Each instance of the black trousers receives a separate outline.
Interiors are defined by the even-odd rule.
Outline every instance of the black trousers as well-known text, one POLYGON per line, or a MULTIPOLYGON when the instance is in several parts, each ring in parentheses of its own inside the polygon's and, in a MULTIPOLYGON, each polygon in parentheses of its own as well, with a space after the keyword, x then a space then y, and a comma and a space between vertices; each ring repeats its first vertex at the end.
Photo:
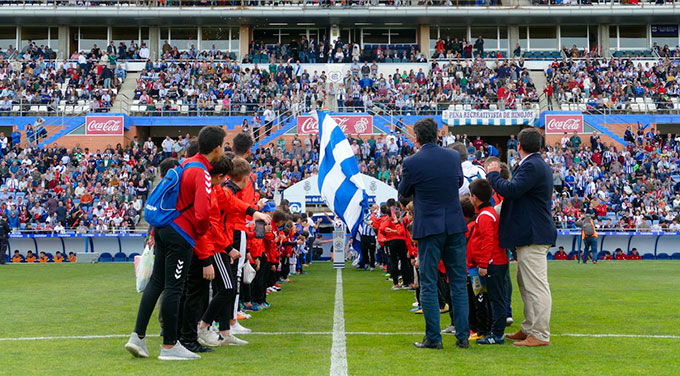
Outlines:
POLYGON ((6 256, 8 247, 8 239, 4 238, 0 238, 0 264, 5 264, 6 260, 6 256))
POLYGON ((371 236, 361 235, 360 246, 362 257, 360 267, 364 267, 368 264, 372 268, 376 267, 375 266, 376 237, 371 236))
MULTIPOLYGON (((221 328, 225 328, 222 323, 228 315, 227 311, 233 309, 228 304, 232 295, 234 295, 234 291, 233 278, 231 272, 230 262, 231 258, 225 253, 217 253, 214 257, 215 278, 212 282, 213 292, 213 297, 203 315, 201 320, 211 325, 214 320, 220 322, 221 328)), ((228 326, 228 317, 226 323, 228 326)))
POLYGON ((251 284, 252 297, 252 301, 256 303, 261 304, 266 302, 266 274, 270 267, 269 264, 264 257, 259 258, 260 262, 260 268, 256 272, 255 278, 251 284))
POLYGON ((260 127, 253 127, 253 138, 255 142, 255 143, 259 142, 260 132, 260 127))
POLYGON ((489 300, 486 293, 481 293, 476 295, 475 296, 469 276, 467 282, 469 305, 469 319, 470 329, 480 335, 486 335, 490 333, 491 327, 491 309, 489 304, 489 300))
POLYGON ((265 125, 265 134, 268 138, 270 136, 272 127, 273 126, 273 122, 267 122, 265 125))
POLYGON ((219 330, 229 330, 229 320, 236 319, 234 312, 234 308, 240 287, 240 283, 239 279, 237 275, 238 269, 238 260, 235 260, 228 266, 231 270, 232 282, 234 289, 229 291, 227 304, 228 310, 224 316, 219 317, 219 330))
POLYGON ((186 277, 191 266, 192 246, 173 229, 168 226, 155 229, 155 258, 153 270, 150 280, 144 291, 140 303, 134 332, 141 336, 145 336, 147 327, 157 301, 162 292, 164 296, 162 306, 163 328, 163 345, 174 345, 177 340, 178 316, 180 301, 183 293, 186 277))
POLYGON ((281 279, 287 279, 289 274, 290 268, 290 261, 289 257, 284 255, 281 260, 281 271, 280 273, 281 279))
POLYGON ((488 273, 486 277, 487 293, 491 309, 492 317, 491 334, 498 336, 503 336, 506 325, 507 307, 506 274, 508 271, 508 264, 503 265, 489 265, 487 271, 488 273))
POLYGON ((407 256, 407 249, 405 241, 401 239, 395 239, 387 242, 390 252, 390 257, 392 265, 391 277, 392 277, 394 285, 398 284, 398 278, 400 274, 404 285, 410 285, 413 281, 413 277, 412 268, 407 256), (398 265, 400 261, 402 265, 398 265))
POLYGON ((184 343, 197 342, 197 324, 206 309, 210 291, 210 281, 203 278, 203 266, 198 258, 194 253, 191 263, 184 291, 183 302, 183 306, 181 310, 181 322, 180 341, 184 343))

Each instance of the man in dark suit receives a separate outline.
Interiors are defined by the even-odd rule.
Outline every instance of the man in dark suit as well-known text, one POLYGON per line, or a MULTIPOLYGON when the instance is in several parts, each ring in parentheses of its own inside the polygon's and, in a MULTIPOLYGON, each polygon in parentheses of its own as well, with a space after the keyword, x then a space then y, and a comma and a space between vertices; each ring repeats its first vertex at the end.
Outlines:
POLYGON ((426 335, 423 341, 414 343, 416 347, 442 349, 442 343, 437 286, 438 266, 441 259, 445 266, 450 286, 457 340, 456 345, 462 348, 469 348, 468 300, 466 286, 466 226, 459 199, 458 190, 463 184, 463 175, 459 153, 454 150, 442 148, 437 145, 437 126, 432 118, 418 120, 414 127, 417 144, 421 147, 420 151, 404 161, 402 181, 399 187, 399 194, 406 197, 413 196, 414 210, 414 218, 412 235, 418 242, 418 259, 420 274, 420 299, 426 323, 426 335))
POLYGON ((518 150, 521 160, 510 181, 501 178, 499 162, 491 162, 487 168, 487 179, 497 193, 503 197, 499 227, 499 235, 500 245, 505 248, 516 248, 518 261, 517 279, 524 306, 524 320, 519 331, 505 337, 515 341, 514 346, 549 346, 550 336, 549 326, 552 300, 547 275, 547 260, 546 255, 551 245, 555 243, 557 235, 551 211, 551 201, 553 189, 552 170, 543 159, 540 153, 543 137, 536 128, 526 128, 518 134, 518 150))

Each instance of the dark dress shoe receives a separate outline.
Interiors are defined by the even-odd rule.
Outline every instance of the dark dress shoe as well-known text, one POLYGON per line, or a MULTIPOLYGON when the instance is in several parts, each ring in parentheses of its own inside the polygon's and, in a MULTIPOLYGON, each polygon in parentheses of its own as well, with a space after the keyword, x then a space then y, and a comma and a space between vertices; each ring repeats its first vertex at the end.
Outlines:
POLYGON ((457 347, 466 349, 469 348, 469 340, 463 340, 457 339, 456 341, 456 345, 457 347))
POLYGON ((426 336, 422 342, 415 342, 414 345, 415 347, 420 348, 440 349, 444 349, 443 348, 442 342, 438 342, 436 343, 430 340, 426 336))
POLYGON ((205 353, 212 352, 216 351, 213 348, 205 347, 201 345, 197 342, 181 342, 182 345, 188 350, 194 353, 205 353))

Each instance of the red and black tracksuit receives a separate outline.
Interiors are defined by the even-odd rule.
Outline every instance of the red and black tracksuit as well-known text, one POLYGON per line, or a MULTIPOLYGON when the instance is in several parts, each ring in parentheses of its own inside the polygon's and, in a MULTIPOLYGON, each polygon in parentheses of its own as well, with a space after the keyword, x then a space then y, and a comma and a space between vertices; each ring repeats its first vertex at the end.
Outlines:
MULTIPOLYGON (((245 302, 250 302, 251 298, 250 290, 250 286, 242 284, 242 272, 248 252, 247 243, 247 230, 246 225, 252 218, 252 214, 242 213, 230 218, 231 230, 233 233, 233 247, 241 253, 241 258, 233 263, 236 277, 236 298, 234 303, 233 316, 235 319, 238 309, 239 299, 245 302)), ((254 207, 258 201, 259 197, 255 190, 255 175, 251 172, 249 178, 243 188, 238 187, 232 182, 228 180, 227 185, 238 199, 254 207)))
POLYGON ((507 311, 506 300, 507 295, 506 288, 506 277, 509 259, 506 250, 499 245, 499 217, 494 208, 489 204, 484 204, 478 208, 478 214, 468 241, 468 266, 487 269, 487 276, 481 277, 486 281, 487 292, 486 296, 487 304, 481 307, 477 313, 478 334, 492 334, 496 336, 503 336, 506 324, 507 311))
POLYGON ((394 285, 398 285, 398 278, 401 274, 403 284, 407 286, 413 283, 413 271, 407 255, 408 251, 407 246, 407 233, 404 224, 400 221, 393 221, 392 217, 387 217, 382 223, 380 228, 384 235, 385 242, 389 248, 392 269, 390 272, 394 285), (396 232, 386 231, 389 229, 396 232))
POLYGON ((255 238, 255 224, 253 223, 248 226, 249 230, 246 235, 248 240, 248 246, 252 259, 251 265, 256 271, 255 277, 251 285, 252 301, 256 303, 261 304, 266 302, 266 296, 267 282, 267 277, 270 267, 267 256, 266 249, 266 242, 271 241, 275 238, 272 232, 266 233, 264 238, 255 238), (259 268, 256 266, 259 260, 259 268))
POLYGON ((187 159, 182 162, 183 166, 191 162, 200 162, 205 168, 193 167, 184 170, 182 175, 177 203, 177 210, 183 211, 171 225, 154 229, 155 247, 155 260, 152 275, 141 299, 134 331, 140 336, 144 336, 151 316, 161 293, 163 293, 163 303, 160 309, 163 320, 163 344, 168 345, 173 345, 177 342, 178 316, 180 301, 183 294, 186 277, 191 266, 193 248, 197 239, 207 232, 210 226, 210 197, 212 189, 210 174, 211 164, 203 155, 199 154, 187 159))
POLYGON ((231 191, 220 186, 213 186, 211 196, 210 223, 210 230, 197 241, 185 291, 181 337, 183 344, 197 341, 196 324, 200 320, 210 324, 214 321, 220 322, 220 330, 229 330, 229 321, 231 317, 229 302, 233 301, 235 294, 235 276, 231 267, 232 261, 228 254, 232 248, 231 232, 227 231, 229 224, 229 218, 245 213, 254 213, 255 209, 235 197, 231 191), (211 265, 214 267, 215 278, 212 282, 213 290, 213 297, 208 305, 210 281, 203 278, 203 268, 211 265))

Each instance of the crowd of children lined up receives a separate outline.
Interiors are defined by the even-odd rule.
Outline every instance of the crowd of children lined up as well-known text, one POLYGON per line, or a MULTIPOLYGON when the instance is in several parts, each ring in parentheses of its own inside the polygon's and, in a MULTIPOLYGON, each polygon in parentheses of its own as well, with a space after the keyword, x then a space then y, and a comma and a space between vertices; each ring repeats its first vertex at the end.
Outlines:
MULTIPOLYGON (((469 317, 471 331, 470 340, 477 340, 477 344, 503 344, 505 326, 513 324, 510 300, 512 287, 508 268, 510 253, 499 245, 498 229, 500 208, 503 199, 496 193, 486 179, 476 176, 469 180, 469 193, 460 197, 463 214, 468 224, 467 237, 468 291, 470 312, 469 317)), ((392 281, 392 290, 415 290, 416 301, 411 312, 421 315, 419 285, 418 244, 411 239, 410 233, 413 216, 413 206, 408 198, 401 197, 399 202, 393 199, 380 206, 374 204, 370 218, 365 219, 374 231, 368 231, 362 226, 359 231, 362 239, 361 255, 358 259, 358 267, 373 270, 376 265, 384 271, 383 275, 392 281), (374 234, 377 240, 377 252, 365 238, 374 234)), ((440 261, 438 286, 440 313, 450 312, 451 325, 443 330, 443 333, 455 333, 451 299, 444 265, 440 261)), ((503 164, 501 176, 509 180, 510 173, 507 165, 503 164)), ((487 165, 493 161, 499 162, 498 157, 491 157, 486 160, 487 165)))
MULTIPOLYGON (((150 242, 154 245, 155 258, 153 272, 141 300, 135 329, 124 348, 136 357, 149 357, 145 340, 146 328, 154 308, 162 293, 159 311, 163 340, 159 360, 183 360, 200 358, 199 353, 212 352, 214 347, 249 344, 234 335, 250 333, 239 321, 250 317, 247 311, 254 312, 269 308, 267 294, 281 291, 281 283, 290 281, 289 275, 303 272, 303 266, 312 260, 308 245, 319 223, 313 223, 305 216, 291 216, 285 199, 277 209, 274 202, 261 197, 248 159, 253 142, 252 138, 243 132, 233 139, 233 156, 224 153, 225 132, 220 127, 205 127, 189 146, 186 159, 178 161, 169 157, 160 163, 161 178, 172 180, 171 170, 179 184, 176 207, 177 217, 168 225, 155 227, 150 242)), ((155 189, 162 189, 162 183, 155 189)))

